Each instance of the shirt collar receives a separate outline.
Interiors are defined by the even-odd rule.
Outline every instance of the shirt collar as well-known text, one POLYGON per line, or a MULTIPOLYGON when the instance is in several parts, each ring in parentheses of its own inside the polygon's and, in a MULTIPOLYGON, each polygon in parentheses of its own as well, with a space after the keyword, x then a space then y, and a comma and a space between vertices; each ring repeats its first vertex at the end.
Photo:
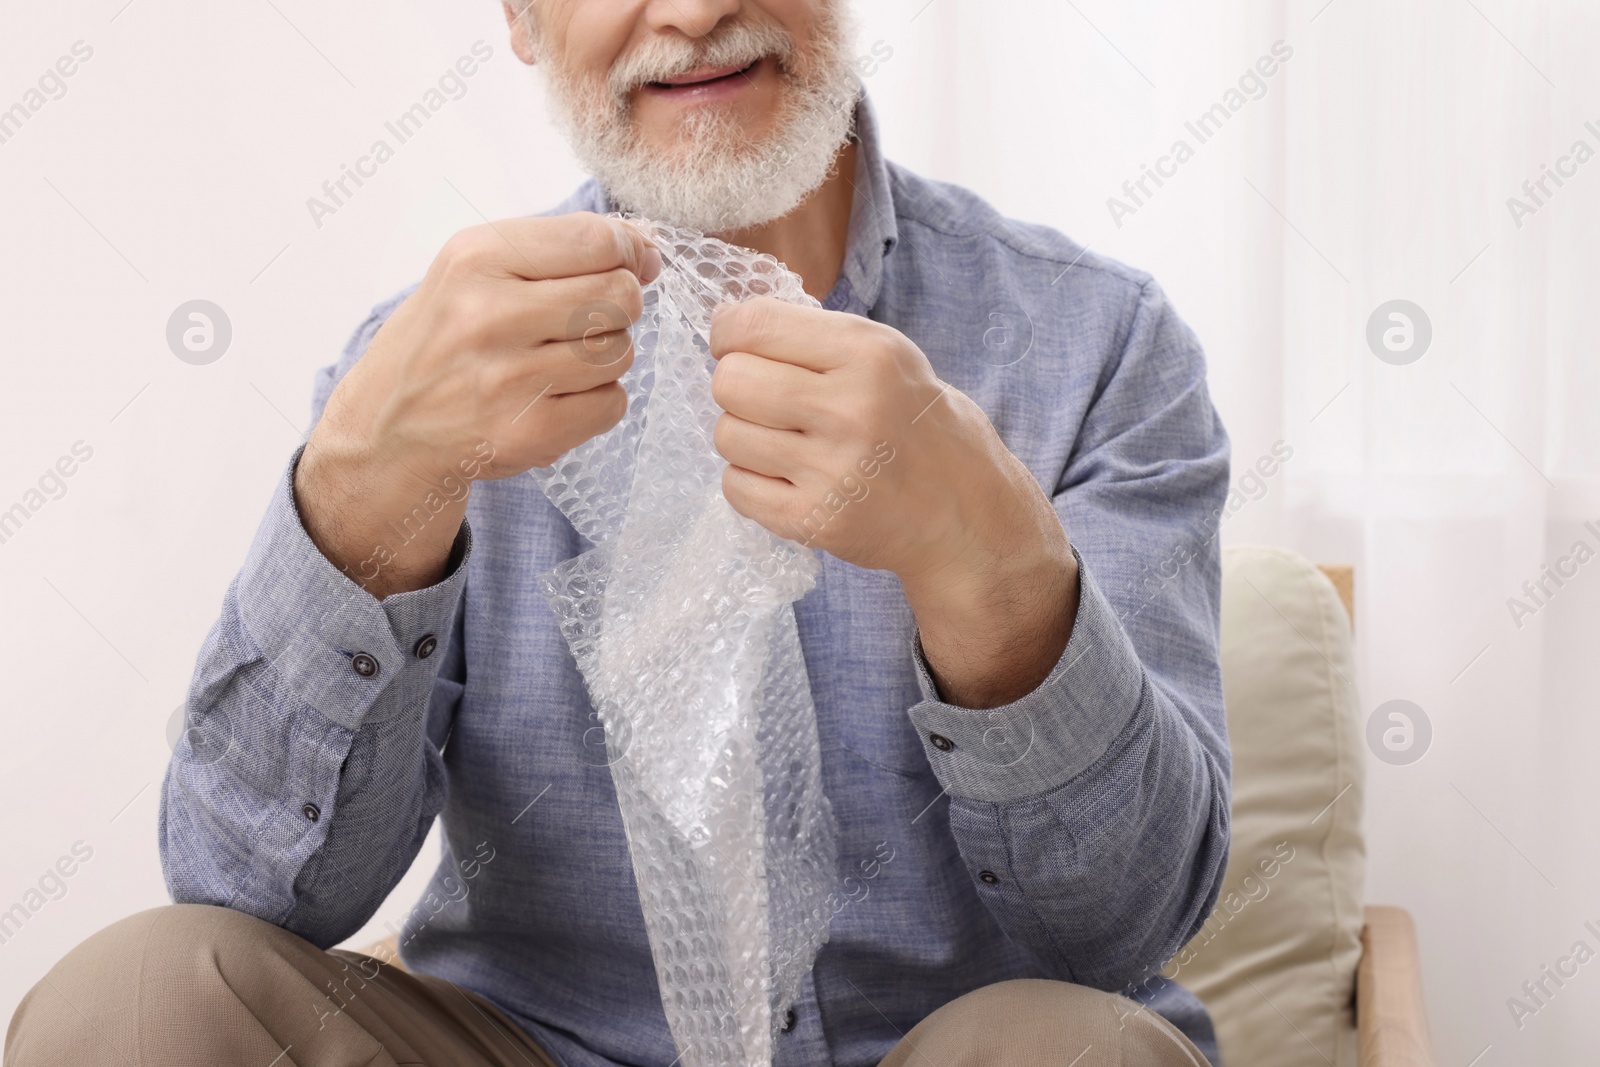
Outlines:
POLYGON ((851 310, 864 315, 876 303, 881 293, 885 260, 898 242, 898 228, 887 161, 882 152, 877 115, 868 95, 863 91, 857 102, 853 138, 858 144, 856 171, 852 182, 853 194, 845 257, 840 279, 823 305, 834 310, 851 310))
MULTIPOLYGON (((884 260, 899 241, 888 163, 882 152, 877 114, 864 89, 856 101, 852 138, 858 145, 855 174, 851 182, 853 193, 845 255, 838 281, 822 305, 831 310, 846 310, 865 315, 877 301, 882 291, 884 260)), ((597 213, 605 214, 618 210, 614 202, 597 180, 592 178, 574 199, 576 210, 586 203, 597 213)))

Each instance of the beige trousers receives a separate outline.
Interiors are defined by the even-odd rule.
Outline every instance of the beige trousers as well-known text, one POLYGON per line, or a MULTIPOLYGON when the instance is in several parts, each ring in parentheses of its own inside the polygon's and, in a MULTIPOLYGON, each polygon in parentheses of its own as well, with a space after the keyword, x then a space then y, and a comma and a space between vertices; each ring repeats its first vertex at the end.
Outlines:
MULTIPOLYGON (((172 905, 135 914, 90 937, 61 960, 22 1000, 6 1033, 4 1067, 402 1067, 553 1067, 553 1061, 510 1019, 487 1001, 440 978, 410 973, 355 952, 321 950, 290 932, 240 912, 203 905, 172 905)), ((1205 1061, 1184 1036, 1163 1019, 1120 997, 1064 983, 1022 979, 982 988, 938 1009, 905 1036, 880 1067, 1205 1067, 1205 1061)))

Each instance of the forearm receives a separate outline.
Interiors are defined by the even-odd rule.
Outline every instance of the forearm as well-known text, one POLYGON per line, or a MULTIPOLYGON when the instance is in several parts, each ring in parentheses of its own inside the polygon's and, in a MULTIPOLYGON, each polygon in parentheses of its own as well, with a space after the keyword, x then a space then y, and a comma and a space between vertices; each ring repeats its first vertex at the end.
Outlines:
MULTIPOLYGON (((1126 327, 1120 330, 1063 468, 1039 471, 1078 565, 1070 638, 1042 681, 1014 700, 978 711, 958 699, 959 666, 950 650, 985 640, 980 626, 922 635, 927 663, 916 657, 922 701, 909 710, 931 767, 950 798, 950 825, 982 901, 1012 937, 1058 977, 1119 991, 1146 978, 1193 935, 1216 898, 1227 862, 1230 783, 1219 647, 1220 559, 1213 522, 1228 493, 1228 441, 1207 395, 1200 347, 1152 282, 1129 294, 1126 327), (1181 566, 1151 594, 1139 582, 1159 560, 1181 557, 1181 566)), ((933 629, 959 612, 918 611, 918 624, 933 629)), ((971 435, 964 463, 985 458, 981 440, 971 435)), ((1040 530, 1042 524, 1024 519, 988 528, 1040 530)), ((1008 486, 1010 478, 991 478, 974 484, 1008 486)), ((981 517, 1000 508, 970 509, 981 517)))
POLYGON ((317 425, 295 470, 294 501, 305 530, 320 552, 351 580, 377 599, 430 586, 444 578, 450 553, 465 515, 471 480, 495 452, 487 440, 461 458, 433 459, 424 471, 376 453, 363 435, 326 419, 317 425))
POLYGON ((901 580, 917 623, 922 649, 942 697, 951 704, 974 709, 992 708, 1012 701, 1037 688, 1060 657, 1072 631, 1078 605, 1078 566, 1059 518, 1038 482, 996 439, 995 474, 981 523, 974 522, 964 543, 952 547, 947 565, 901 580))

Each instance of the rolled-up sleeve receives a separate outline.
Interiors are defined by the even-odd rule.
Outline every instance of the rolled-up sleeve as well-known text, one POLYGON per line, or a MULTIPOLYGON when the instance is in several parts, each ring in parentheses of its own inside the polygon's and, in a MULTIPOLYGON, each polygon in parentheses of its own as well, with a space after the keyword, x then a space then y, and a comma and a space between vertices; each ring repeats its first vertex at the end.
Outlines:
POLYGON ((458 562, 470 549, 470 529, 464 524, 455 546, 450 576, 430 587, 377 600, 331 563, 315 546, 302 525, 293 501, 292 479, 300 455, 298 451, 279 485, 235 584, 241 625, 249 642, 282 677, 287 692, 340 727, 353 730, 368 722, 381 721, 403 708, 418 706, 429 694, 436 665, 414 660, 414 645, 428 633, 443 634, 460 596, 465 573, 458 562), (377 664, 371 675, 356 669, 355 657, 363 654, 377 664))
POLYGON ((1144 679, 1137 654, 1116 621, 1116 615, 1079 557, 1079 603, 1069 643, 1046 679, 1024 697, 993 709, 971 710, 942 701, 919 642, 914 656, 923 701, 909 710, 940 781, 951 796, 979 802, 1005 803, 1041 796, 1070 783, 1105 753, 1138 709, 1144 679))

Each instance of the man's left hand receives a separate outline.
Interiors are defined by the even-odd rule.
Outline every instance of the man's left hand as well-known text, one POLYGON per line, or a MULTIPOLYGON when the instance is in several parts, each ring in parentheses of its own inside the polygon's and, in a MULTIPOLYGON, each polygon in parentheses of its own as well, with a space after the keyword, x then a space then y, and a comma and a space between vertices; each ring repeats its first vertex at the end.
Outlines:
POLYGON ((1059 519, 1036 479, 1006 447, 984 412, 966 395, 938 379, 922 350, 898 330, 859 316, 760 298, 720 307, 712 322, 713 397, 724 410, 715 428, 715 445, 730 464, 723 476, 724 495, 735 510, 788 539, 815 546, 863 568, 890 570, 900 577, 918 622, 925 653, 948 700, 974 707, 994 706, 1027 693, 1049 672, 1066 644, 1077 602, 1077 566, 1059 519))

